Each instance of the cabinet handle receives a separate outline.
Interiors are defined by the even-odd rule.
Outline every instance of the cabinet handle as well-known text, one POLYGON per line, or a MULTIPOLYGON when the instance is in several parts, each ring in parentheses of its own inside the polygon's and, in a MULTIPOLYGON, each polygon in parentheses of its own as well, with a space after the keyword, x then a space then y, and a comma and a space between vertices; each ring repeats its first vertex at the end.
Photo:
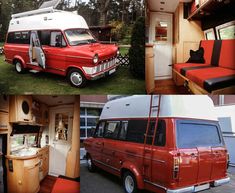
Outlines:
POLYGON ((29 121, 29 119, 24 119, 24 121, 29 121))

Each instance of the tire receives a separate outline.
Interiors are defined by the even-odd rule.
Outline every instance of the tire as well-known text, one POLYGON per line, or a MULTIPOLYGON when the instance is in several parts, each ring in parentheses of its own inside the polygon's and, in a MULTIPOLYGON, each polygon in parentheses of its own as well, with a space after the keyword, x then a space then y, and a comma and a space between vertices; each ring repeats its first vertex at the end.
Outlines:
POLYGON ((69 71, 67 76, 68 80, 73 87, 81 88, 86 86, 87 80, 84 75, 81 71, 81 70, 73 68, 74 69, 69 70, 69 71))
POLYGON ((17 60, 13 63, 15 64, 15 69, 17 73, 21 74, 25 73, 25 69, 22 64, 19 60, 17 60))
POLYGON ((93 162, 91 156, 88 155, 87 158, 87 167, 89 172, 95 172, 96 168, 96 167, 93 162))
POLYGON ((123 179, 123 186, 125 193, 137 193, 138 191, 136 179, 135 177, 131 172, 127 171, 128 172, 125 172, 122 179, 123 179))

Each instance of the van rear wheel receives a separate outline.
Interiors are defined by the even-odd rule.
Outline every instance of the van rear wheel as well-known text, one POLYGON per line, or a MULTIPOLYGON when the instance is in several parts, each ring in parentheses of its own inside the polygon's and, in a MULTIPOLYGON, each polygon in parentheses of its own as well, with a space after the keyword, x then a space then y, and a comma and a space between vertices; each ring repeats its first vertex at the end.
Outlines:
POLYGON ((71 85, 78 88, 81 88, 85 86, 87 81, 85 77, 82 72, 78 69, 72 68, 74 69, 69 70, 68 75, 68 79, 71 85))
POLYGON ((93 163, 92 159, 88 154, 87 159, 87 167, 90 172, 94 172, 96 168, 96 167, 93 163))
POLYGON ((131 172, 128 171, 124 173, 123 178, 123 186, 126 193, 136 193, 138 192, 137 183, 135 177, 131 172))
POLYGON ((25 70, 22 64, 18 59, 16 62, 15 60, 15 69, 17 73, 21 74, 25 72, 25 70))

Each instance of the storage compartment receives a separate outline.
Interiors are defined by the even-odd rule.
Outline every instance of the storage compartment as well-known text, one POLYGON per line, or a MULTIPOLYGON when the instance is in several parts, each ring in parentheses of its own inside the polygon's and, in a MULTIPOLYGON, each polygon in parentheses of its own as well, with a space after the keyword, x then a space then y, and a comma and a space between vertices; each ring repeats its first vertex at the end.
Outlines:
POLYGON ((9 112, 9 96, 4 95, 0 95, 0 111, 5 112, 9 112))
POLYGON ((9 114, 4 112, 0 112, 0 131, 3 130, 7 131, 9 128, 10 127, 9 122, 9 114))
POLYGON ((11 96, 10 99, 10 122, 32 122, 32 111, 31 113, 32 107, 32 97, 30 96, 11 96))

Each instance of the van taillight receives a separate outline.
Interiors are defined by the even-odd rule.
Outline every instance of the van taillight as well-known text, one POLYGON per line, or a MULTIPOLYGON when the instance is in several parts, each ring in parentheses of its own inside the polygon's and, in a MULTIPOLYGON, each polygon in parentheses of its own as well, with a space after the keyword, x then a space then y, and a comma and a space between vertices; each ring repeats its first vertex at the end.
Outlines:
POLYGON ((180 161, 180 157, 174 157, 173 173, 173 179, 178 179, 179 175, 179 171, 180 161))

